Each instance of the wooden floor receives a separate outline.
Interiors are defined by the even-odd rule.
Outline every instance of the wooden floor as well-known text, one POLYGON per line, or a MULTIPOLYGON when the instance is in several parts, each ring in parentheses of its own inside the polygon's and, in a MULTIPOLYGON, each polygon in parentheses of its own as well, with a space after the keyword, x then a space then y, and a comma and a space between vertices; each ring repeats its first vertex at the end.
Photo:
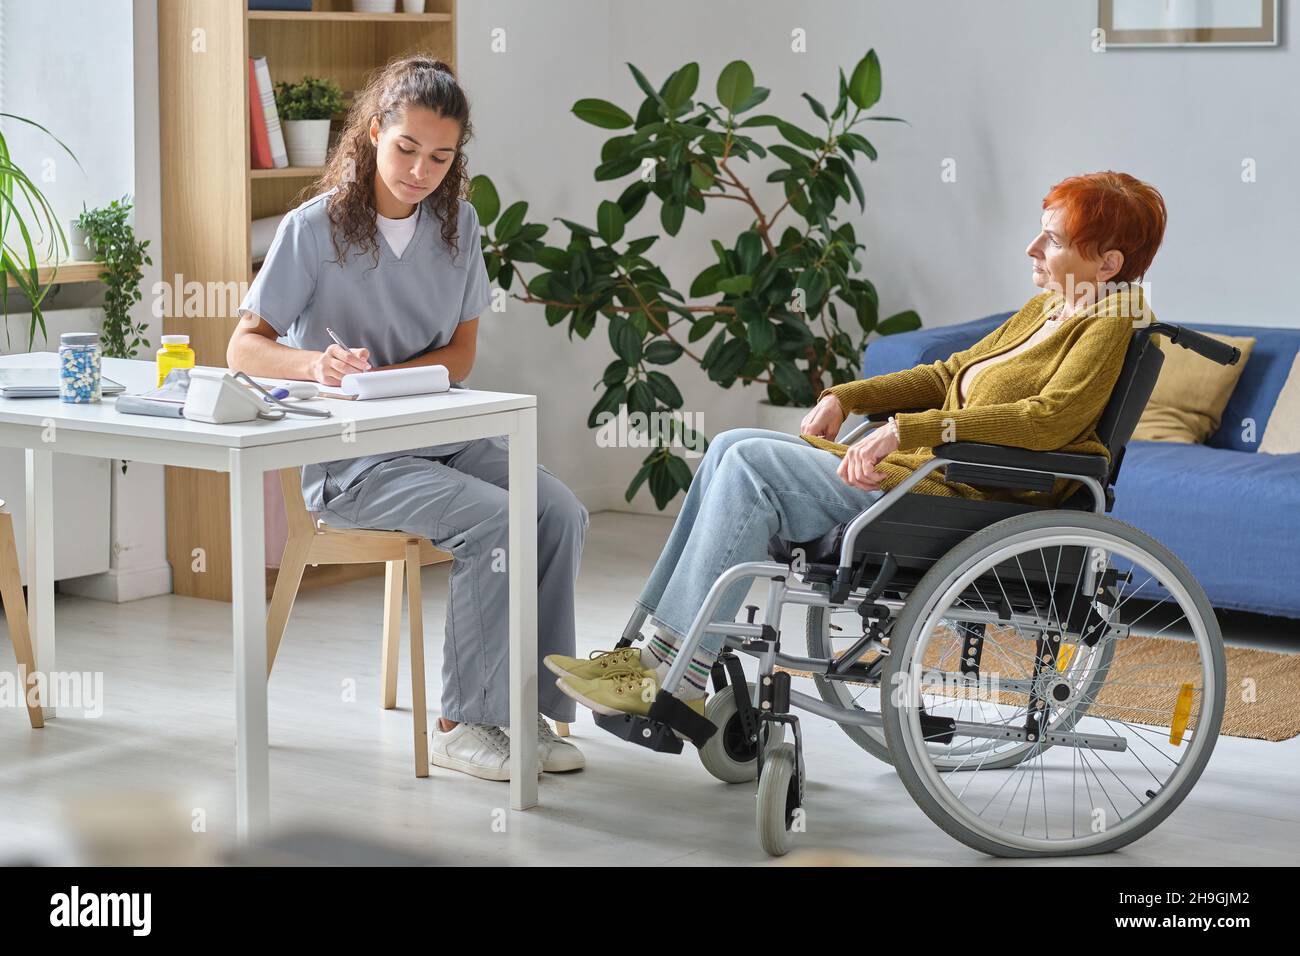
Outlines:
MULTIPOLYGON (((389 845, 445 863, 540 864, 757 864, 767 859, 756 844, 753 787, 718 784, 688 749, 679 757, 645 752, 597 729, 584 711, 572 738, 588 756, 586 771, 541 778, 541 807, 522 813, 508 811, 506 786, 432 768, 428 779, 414 778, 405 649, 398 711, 381 710, 379 680, 382 577, 304 593, 295 609, 270 688, 272 819, 280 831, 309 826, 389 845)), ((204 827, 199 841, 212 854, 229 846, 233 833, 233 688, 228 605, 171 595, 117 606, 61 594, 57 601, 60 670, 103 673, 103 714, 93 719, 66 713, 33 732, 21 707, 0 708, 0 861, 76 862, 62 815, 65 799, 94 792, 119 801, 144 788, 167 792, 204 827)), ((1185 803, 1152 834, 1119 854, 1070 861, 1070 865, 1263 865, 1295 863, 1300 842, 1300 738, 1280 743, 1222 738, 1202 779, 1185 803)), ((885 861, 999 865, 945 836, 915 806, 890 768, 866 756, 831 723, 807 715, 804 721, 809 776, 805 847, 827 847, 885 861)), ((579 652, 612 646, 671 524, 661 518, 601 512, 593 517, 580 585, 579 652)), ((437 711, 447 575, 446 565, 424 569, 429 704, 437 711)), ((1227 639, 1300 651, 1295 622, 1238 614, 1223 614, 1227 639)), ((3 668, 15 666, 7 639, 0 646, 3 668)))

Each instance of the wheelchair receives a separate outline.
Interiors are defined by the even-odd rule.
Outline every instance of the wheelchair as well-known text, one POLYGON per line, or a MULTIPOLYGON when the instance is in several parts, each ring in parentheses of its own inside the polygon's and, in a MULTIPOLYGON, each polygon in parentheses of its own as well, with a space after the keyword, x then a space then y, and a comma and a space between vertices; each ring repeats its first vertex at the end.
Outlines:
MULTIPOLYGON (((806 828, 803 740, 795 708, 836 722, 862 750, 893 765, 910 795, 935 824, 965 845, 992 856, 1026 858, 1106 853, 1125 846, 1152 830, 1180 804, 1200 776, 1218 736, 1225 700, 1225 663, 1219 624, 1202 588, 1175 554, 1141 530, 1109 516, 1126 446, 1164 363, 1153 333, 1221 364, 1235 364, 1239 350, 1187 328, 1151 321, 1136 329, 1097 432, 1112 457, 956 441, 934 447, 934 457, 852 520, 806 543, 772 538, 769 560, 734 565, 715 581, 647 715, 596 716, 597 724, 625 740, 659 751, 679 753, 689 739, 709 772, 726 783, 757 783, 756 820, 761 848, 781 856, 806 828), (944 479, 990 489, 1052 490, 1059 478, 1078 485, 1058 507, 907 493, 922 477, 942 466, 944 479), (725 636, 703 718, 672 695, 705 631, 725 636), (766 580, 766 609, 748 604, 745 621, 712 621, 727 588, 766 580), (782 650, 782 609, 804 607, 806 656, 782 650), (811 677, 818 696, 791 689, 791 672, 811 677), (747 680, 738 654, 757 658, 756 680, 747 680)), ((646 613, 637 608, 617 646, 639 641, 646 613)), ((891 413, 879 413, 844 437, 854 442, 891 413)))

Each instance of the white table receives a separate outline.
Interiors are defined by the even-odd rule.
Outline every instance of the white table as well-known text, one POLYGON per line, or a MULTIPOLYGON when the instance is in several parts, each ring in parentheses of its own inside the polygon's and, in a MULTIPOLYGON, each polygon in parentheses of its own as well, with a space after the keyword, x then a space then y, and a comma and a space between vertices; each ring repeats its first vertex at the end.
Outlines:
MULTIPOLYGON (((517 811, 537 804, 536 724, 537 690, 536 397, 529 395, 458 389, 438 395, 366 401, 314 400, 310 406, 330 409, 331 418, 290 416, 284 420, 224 425, 118 413, 111 397, 96 405, 67 404, 57 398, 0 399, 0 446, 26 448, 26 543, 29 611, 37 669, 46 674, 56 672, 53 563, 52 454, 56 452, 229 472, 232 558, 232 607, 236 714, 236 814, 239 839, 263 836, 269 822, 269 787, 263 474, 267 471, 325 461, 493 436, 509 437, 509 555, 510 804, 517 811)), ((156 386, 155 364, 149 361, 104 359, 104 374, 138 394, 156 386)), ((48 352, 0 356, 0 367, 57 366, 57 355, 48 352)))

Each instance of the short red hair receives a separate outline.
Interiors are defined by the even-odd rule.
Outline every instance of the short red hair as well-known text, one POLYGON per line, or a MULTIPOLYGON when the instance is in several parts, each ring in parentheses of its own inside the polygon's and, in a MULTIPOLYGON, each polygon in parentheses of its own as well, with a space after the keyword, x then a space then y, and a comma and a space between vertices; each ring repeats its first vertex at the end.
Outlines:
POLYGON ((1089 258, 1099 257, 1106 250, 1117 249, 1125 256, 1120 271, 1109 281, 1132 282, 1144 277, 1161 243, 1167 219, 1166 207, 1162 196, 1154 187, 1124 173, 1105 171, 1067 178, 1054 186, 1043 200, 1042 207, 1061 206, 1063 213, 1063 225, 1070 242, 1089 258))

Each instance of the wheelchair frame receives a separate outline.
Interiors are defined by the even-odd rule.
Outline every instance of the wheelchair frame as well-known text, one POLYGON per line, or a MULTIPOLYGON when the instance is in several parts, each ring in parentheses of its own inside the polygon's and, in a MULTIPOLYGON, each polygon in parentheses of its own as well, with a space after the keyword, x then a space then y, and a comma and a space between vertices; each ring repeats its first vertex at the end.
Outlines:
MULTIPOLYGON (((808 658, 780 653, 778 634, 781 611, 786 604, 856 609, 869 602, 889 611, 891 620, 906 602, 881 596, 887 581, 884 574, 868 589, 854 588, 839 602, 834 592, 787 584, 793 572, 790 565, 770 562, 742 562, 725 571, 713 584, 658 692, 672 697, 700 640, 707 631, 724 635, 724 649, 748 654, 759 661, 759 684, 750 705, 760 713, 783 714, 792 705, 832 721, 881 728, 881 714, 838 707, 789 688, 789 674, 774 670, 776 666, 815 672, 828 679, 871 680, 875 677, 855 662, 862 652, 873 648, 887 652, 877 640, 860 642, 839 658, 808 658), (708 622, 725 592, 738 581, 765 578, 769 581, 766 613, 761 624, 753 621, 757 607, 751 604, 749 622, 708 622)), ((936 457, 925 463, 847 525, 835 581, 852 580, 854 550, 858 536, 917 482, 934 469, 962 459, 936 457)), ((1054 623, 1018 611, 1001 618, 992 611, 974 611, 949 613, 948 618, 972 624, 1013 622, 1032 631, 1046 629, 1054 623)), ((616 729, 620 723, 655 722, 654 711, 649 718, 597 717, 597 723, 625 738, 648 745, 652 740, 668 746, 652 748, 680 752, 680 740, 670 741, 661 734, 628 734, 616 729)), ((673 707, 666 707, 663 713, 670 725, 701 746, 711 733, 673 707)), ((629 621, 617 646, 626 647, 639 638, 647 613, 638 607, 629 621)), ((1056 477, 1081 478, 1094 494, 1095 511, 1105 514, 1105 496, 1099 482, 1089 476, 1055 472, 1056 477)), ((846 437, 846 444, 852 443, 883 422, 868 420, 846 437)), ((1085 564, 1084 589, 1095 590, 1095 577, 1091 564, 1085 564)), ((1002 682, 1003 689, 1015 689, 1002 682)))
MULTIPOLYGON (((790 674, 776 667, 813 673, 824 679, 878 684, 889 647, 883 643, 913 591, 893 588, 903 599, 885 597, 898 566, 886 550, 874 583, 862 586, 869 559, 855 560, 860 536, 929 473, 947 465, 946 478, 1001 487, 1047 490, 1060 478, 1078 481, 1082 487, 1069 497, 1072 503, 1086 489, 1092 501, 1086 510, 1062 502, 1056 509, 1027 507, 1030 511, 1087 510, 1104 517, 1114 502, 1110 487, 1118 476, 1125 445, 1152 391, 1164 356, 1148 342, 1151 334, 1163 333, 1173 342, 1226 365, 1237 362, 1239 350, 1191 330, 1161 323, 1150 323, 1137 330, 1098 431, 1108 448, 1119 448, 1110 461, 1102 456, 1038 451, 983 443, 951 442, 935 447, 933 456, 844 526, 835 568, 824 589, 789 582, 796 565, 769 561, 744 562, 728 569, 713 583, 646 716, 596 715, 596 724, 622 738, 658 751, 681 752, 683 736, 702 748, 719 728, 684 705, 674 694, 705 632, 723 634, 725 644, 711 675, 716 691, 730 684, 742 730, 755 755, 760 776, 772 723, 793 724, 798 803, 802 803, 804 777, 801 735, 793 707, 838 722, 883 730, 883 713, 838 706, 790 688, 790 674), (815 658, 790 655, 780 651, 779 624, 786 604, 857 610, 863 619, 864 635, 839 657, 815 658), (767 579, 766 611, 761 621, 756 621, 757 605, 747 605, 748 621, 716 622, 711 617, 730 586, 750 579, 767 579), (757 682, 751 695, 736 653, 748 654, 758 660, 757 682), (861 654, 873 649, 880 655, 868 665, 860 663, 861 654)), ((1012 624, 1041 636, 1049 629, 1060 632, 1060 643, 1096 643, 1100 636, 1002 604, 997 611, 949 610, 944 617, 961 625, 1012 624)), ((941 718, 940 734, 1035 742, 1038 726, 1031 715, 1026 727, 996 730, 941 718)), ((1105 750, 1125 750, 1123 737, 1075 733, 1071 730, 1045 733, 1042 743, 1105 750)), ((1086 559, 1068 585, 1087 594, 1099 593, 1096 571, 1086 559)), ((616 646, 625 648, 640 638, 647 611, 637 607, 616 646)), ((851 444, 884 421, 870 418, 845 436, 844 444, 851 444)), ((1112 619, 1104 622, 1106 637, 1126 638, 1130 630, 1112 619)), ((1001 690, 1028 692, 1033 680, 997 682, 1001 690)), ((1106 570, 1099 587, 1106 588, 1115 570, 1106 570)))

